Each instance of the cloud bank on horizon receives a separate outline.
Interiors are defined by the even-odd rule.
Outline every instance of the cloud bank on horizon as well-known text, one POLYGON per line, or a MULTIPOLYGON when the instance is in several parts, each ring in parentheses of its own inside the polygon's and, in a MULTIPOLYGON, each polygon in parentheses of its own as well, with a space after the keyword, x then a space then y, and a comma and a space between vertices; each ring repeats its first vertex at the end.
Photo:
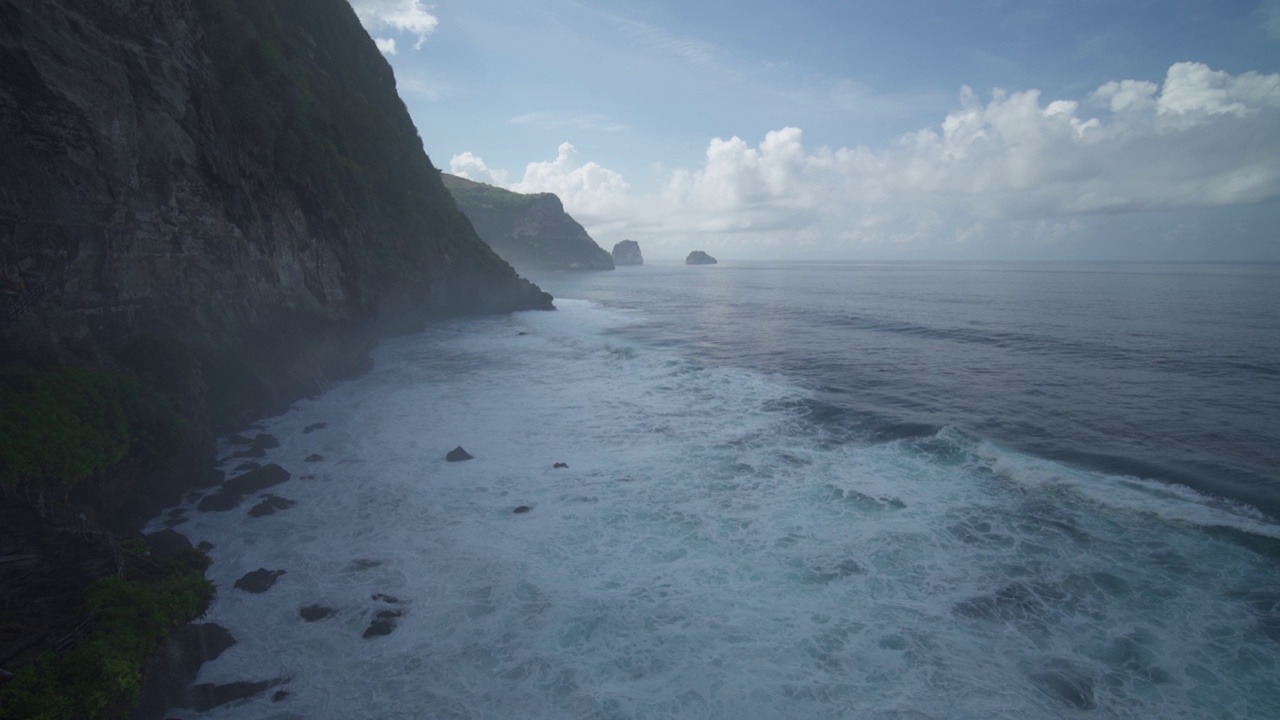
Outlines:
POLYGON ((581 158, 571 143, 562 143, 554 160, 529 163, 519 181, 508 182, 509 171, 488 167, 482 158, 468 151, 451 158, 452 173, 520 192, 554 192, 593 234, 651 237, 661 246, 718 236, 720 246, 808 246, 815 249, 908 243, 936 247, 1019 241, 1057 242, 1076 232, 1092 232, 1099 217, 1155 211, 1254 204, 1280 196, 1280 74, 1229 74, 1192 61, 1171 65, 1162 84, 1139 80, 1109 81, 1082 100, 1043 100, 1039 91, 994 92, 985 103, 968 86, 961 90, 960 105, 937 126, 903 134, 889 147, 806 147, 801 128, 786 127, 770 132, 755 147, 739 137, 711 139, 700 168, 670 170, 656 193, 637 193, 621 174, 581 158))
MULTIPOLYGON (((921 258, 1280 259, 1280 72, 1227 71, 1196 60, 1148 65, 1149 77, 1137 80, 1127 71, 1107 71, 1108 61, 1083 62, 1117 39, 1107 36, 1111 13, 1079 28, 1074 69, 1099 79, 1083 86, 1048 74, 1062 48, 1036 56, 1033 40, 1057 21, 1032 12, 989 17, 1007 26, 991 48, 953 47, 971 56, 952 84, 872 88, 856 77, 745 55, 752 50, 705 41, 697 31, 700 11, 681 4, 665 11, 666 23, 629 17, 591 0, 549 0, 546 6, 448 0, 349 0, 389 61, 429 143, 444 130, 451 173, 521 192, 553 192, 604 246, 625 237, 642 241, 649 257, 683 257, 691 243, 738 257, 921 258), (420 50, 429 37, 442 66, 415 60, 395 40, 420 50), (1021 79, 985 87, 1057 88, 973 91, 984 77, 1021 75, 1021 79), (532 43, 512 63, 503 53, 517 39, 532 43), (451 32, 436 36, 439 13, 448 13, 451 32), (557 145, 554 159, 527 159, 557 145), (1040 64, 1033 74, 1017 70, 1024 61, 1040 64)), ((1228 37, 1252 37, 1272 46, 1279 38, 1280 0, 1265 0, 1240 14, 1221 13, 1197 0, 1181 0, 1184 20, 1206 28, 1207 56, 1216 57, 1228 37)), ((1153 55, 1182 55, 1175 25, 1152 30, 1139 12, 1125 29, 1153 55)), ((815 44, 819 25, 779 35, 790 52, 815 44)), ((896 43, 924 30, 904 16, 893 20, 896 43)), ((732 28, 719 42, 751 37, 746 26, 732 28)), ((868 58, 891 58, 881 46, 868 58)))

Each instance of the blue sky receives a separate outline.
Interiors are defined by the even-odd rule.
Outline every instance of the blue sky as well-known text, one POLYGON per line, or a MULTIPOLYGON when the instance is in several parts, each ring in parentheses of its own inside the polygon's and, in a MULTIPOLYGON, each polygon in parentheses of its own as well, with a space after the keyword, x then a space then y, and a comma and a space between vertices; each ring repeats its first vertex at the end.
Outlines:
POLYGON ((1219 2, 1207 0, 1033 0, 762 3, 752 0, 601 2, 590 0, 351 0, 395 70, 402 94, 436 166, 524 192, 554 191, 605 248, 626 237, 640 241, 648 257, 682 257, 693 245, 732 257, 984 259, 1280 260, 1280 0, 1219 2))

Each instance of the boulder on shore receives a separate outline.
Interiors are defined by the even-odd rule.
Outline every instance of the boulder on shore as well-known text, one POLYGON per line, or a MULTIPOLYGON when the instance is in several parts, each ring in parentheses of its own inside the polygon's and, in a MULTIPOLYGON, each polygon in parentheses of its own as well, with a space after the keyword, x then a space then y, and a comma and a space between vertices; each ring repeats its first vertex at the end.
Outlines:
POLYGON ((254 594, 263 593, 270 589, 286 571, 282 570, 268 570, 264 568, 247 573, 234 583, 234 587, 254 594))
POLYGON ((687 265, 704 265, 717 264, 717 260, 703 251, 695 250, 689 254, 685 261, 687 265))
POLYGON ((460 446, 459 446, 448 452, 445 458, 447 462, 456 462, 473 459, 473 456, 460 446))
POLYGON ((613 258, 614 264, 619 266, 626 265, 632 265, 639 266, 644 264, 642 255, 638 243, 632 240, 623 240, 615 245, 611 253, 613 258))

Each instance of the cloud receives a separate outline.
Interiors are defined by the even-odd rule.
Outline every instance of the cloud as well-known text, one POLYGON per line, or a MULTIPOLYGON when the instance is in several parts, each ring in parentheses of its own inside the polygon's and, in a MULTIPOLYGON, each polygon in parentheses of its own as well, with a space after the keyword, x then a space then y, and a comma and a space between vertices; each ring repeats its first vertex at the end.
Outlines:
POLYGON ((391 38, 374 38, 375 44, 379 50, 384 54, 393 55, 397 54, 396 40, 391 38))
MULTIPOLYGON (((434 31, 438 24, 438 19, 421 0, 349 0, 365 29, 371 32, 386 30, 391 30, 409 33, 416 37, 414 49, 420 49, 428 36, 434 31)), ((391 41, 391 51, 387 50, 383 44, 386 40, 378 39, 379 49, 385 53, 395 54, 394 41, 391 41)))
POLYGON ((1190 62, 1171 65, 1162 84, 1130 79, 1105 84, 1082 100, 1044 100, 1038 91, 994 91, 985 100, 963 87, 958 106, 937 125, 902 135, 887 147, 809 147, 800 128, 786 127, 770 132, 756 146, 739 137, 712 139, 698 168, 667 171, 656 190, 637 194, 619 173, 581 159, 570 143, 560 145, 555 161, 529 163, 521 180, 508 186, 519 192, 554 191, 589 230, 671 240, 696 236, 766 248, 780 243, 913 245, 940 248, 1005 243, 1052 245, 1095 230, 1109 217, 1248 204, 1280 198, 1280 74, 1229 74, 1190 62))
POLYGON ((500 186, 504 186, 508 173, 504 170, 490 169, 482 159, 469 152, 464 152, 452 157, 450 163, 450 173, 454 175, 475 181, 500 186))

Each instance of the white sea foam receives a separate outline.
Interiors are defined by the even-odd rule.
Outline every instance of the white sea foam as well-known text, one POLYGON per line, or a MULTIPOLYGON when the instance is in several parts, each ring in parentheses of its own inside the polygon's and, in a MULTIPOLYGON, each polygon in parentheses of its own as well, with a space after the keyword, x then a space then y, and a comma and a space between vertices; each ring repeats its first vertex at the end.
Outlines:
POLYGON ((1275 679, 1280 661, 1280 588, 1274 559, 1201 530, 1214 525, 1271 533, 1260 518, 1161 486, 1079 472, 1000 449, 948 428, 932 438, 832 443, 802 410, 808 393, 776 377, 694 363, 658 350, 624 343, 610 332, 633 317, 582 302, 558 300, 559 311, 444 325, 381 346, 374 371, 266 423, 282 445, 269 454, 295 477, 272 491, 299 504, 274 516, 194 512, 182 531, 215 544, 211 574, 221 589, 208 618, 229 627, 241 642, 202 670, 201 683, 288 676, 289 698, 277 704, 265 697, 205 713, 208 718, 624 718, 716 717, 1023 718, 1093 716, 1117 718, 1280 717, 1275 679), (361 639, 372 616, 389 606, 374 594, 394 595, 406 612, 388 637, 361 639), (232 589, 239 575, 259 567, 288 570, 275 587, 259 596, 232 589), (333 619, 305 624, 297 609, 314 602, 338 608, 333 619), (447 464, 442 456, 459 443, 477 457, 447 464), (325 429, 303 435, 303 427, 323 420, 325 429))

